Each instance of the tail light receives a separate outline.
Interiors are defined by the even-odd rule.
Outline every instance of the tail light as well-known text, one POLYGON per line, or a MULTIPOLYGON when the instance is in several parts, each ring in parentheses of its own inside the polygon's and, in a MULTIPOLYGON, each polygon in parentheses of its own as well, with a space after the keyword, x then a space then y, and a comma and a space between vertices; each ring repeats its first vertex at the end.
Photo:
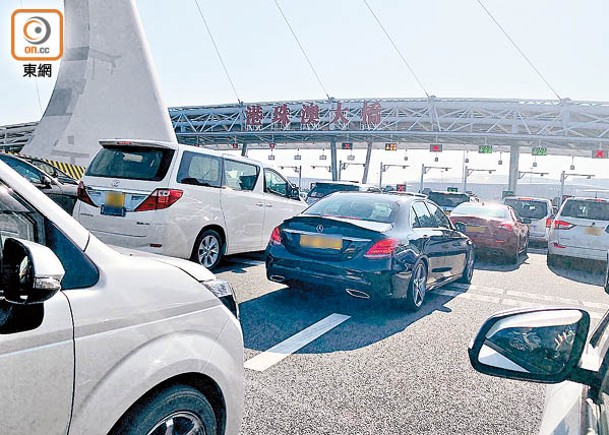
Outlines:
POLYGON ((370 258, 379 258, 388 257, 392 255, 398 245, 398 240, 394 239, 384 239, 377 242, 366 251, 365 257, 370 258))
POLYGON ((183 195, 183 191, 175 189, 155 189, 134 211, 145 211, 165 209, 169 207, 180 199, 183 195))
POLYGON ((270 237, 269 243, 273 245, 281 245, 282 243, 279 227, 275 227, 270 237))
POLYGON ((94 206, 96 206, 86 191, 86 188, 83 182, 84 181, 80 181, 78 185, 77 192, 77 199, 87 204, 94 206))
POLYGON ((551 228, 553 220, 553 217, 550 217, 546 218, 546 228, 551 228))
POLYGON ((514 227, 513 228, 513 224, 508 222, 503 222, 505 223, 500 223, 498 226, 498 228, 506 231, 512 232, 514 227))
POLYGON ((568 222, 557 219, 553 221, 553 225, 554 229, 559 230, 568 230, 574 227, 575 225, 568 222))

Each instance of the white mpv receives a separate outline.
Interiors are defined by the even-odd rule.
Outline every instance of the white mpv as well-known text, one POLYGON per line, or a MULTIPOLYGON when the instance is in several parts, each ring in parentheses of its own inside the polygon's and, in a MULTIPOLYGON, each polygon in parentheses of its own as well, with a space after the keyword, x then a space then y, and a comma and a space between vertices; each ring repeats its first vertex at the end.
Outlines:
POLYGON ((114 245, 193 260, 211 269, 218 265, 223 255, 263 250, 274 228, 288 218, 300 213, 306 206, 296 189, 274 169, 254 160, 215 152, 196 147, 174 143, 140 140, 100 141, 102 148, 88 167, 79 185, 78 198, 73 214, 76 219, 104 242, 114 245))
POLYGON ((2 434, 217 434, 237 434, 240 429, 243 405, 243 341, 234 294, 229 284, 218 280, 206 268, 189 261, 149 254, 145 258, 115 251, 98 240, 50 199, 4 163, 0 161, 0 243, 1 260, 0 289, 0 423, 2 434))

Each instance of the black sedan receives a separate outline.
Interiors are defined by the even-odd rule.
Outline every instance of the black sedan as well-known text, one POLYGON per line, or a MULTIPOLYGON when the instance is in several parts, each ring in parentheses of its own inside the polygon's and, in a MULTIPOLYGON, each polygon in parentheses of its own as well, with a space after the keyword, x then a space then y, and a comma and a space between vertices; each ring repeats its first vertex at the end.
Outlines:
POLYGON ((72 184, 62 182, 47 175, 44 171, 21 159, 15 156, 3 153, 0 153, 0 160, 1 160, 37 187, 59 205, 67 212, 71 214, 75 204, 77 196, 77 186, 72 184))
POLYGON ((457 280, 467 283, 471 282, 474 266, 474 248, 468 237, 457 231, 439 207, 425 198, 377 193, 356 192, 340 192, 322 199, 307 209, 303 213, 285 221, 273 231, 266 252, 266 273, 269 280, 296 286, 300 284, 341 288, 354 297, 404 300, 408 309, 417 310, 422 306, 427 291, 457 280))

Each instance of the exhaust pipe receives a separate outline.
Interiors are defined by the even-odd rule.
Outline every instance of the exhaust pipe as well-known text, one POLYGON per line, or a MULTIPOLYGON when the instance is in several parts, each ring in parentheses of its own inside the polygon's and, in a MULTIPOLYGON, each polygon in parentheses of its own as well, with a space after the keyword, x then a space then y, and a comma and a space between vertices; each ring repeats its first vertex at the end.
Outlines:
POLYGON ((285 277, 280 275, 271 275, 270 278, 270 280, 278 283, 282 283, 285 281, 285 277))
POLYGON ((362 291, 357 290, 353 289, 346 289, 346 293, 353 297, 363 299, 370 299, 370 295, 362 291))

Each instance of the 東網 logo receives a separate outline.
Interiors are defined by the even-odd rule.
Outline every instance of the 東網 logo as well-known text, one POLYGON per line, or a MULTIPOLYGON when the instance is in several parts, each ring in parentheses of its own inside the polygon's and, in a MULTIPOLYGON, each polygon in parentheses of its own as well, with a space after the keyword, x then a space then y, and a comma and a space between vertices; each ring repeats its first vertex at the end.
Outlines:
POLYGON ((13 12, 11 19, 11 52, 14 59, 22 61, 50 61, 59 60, 63 53, 63 15, 59 10, 53 9, 18 9, 13 12))

